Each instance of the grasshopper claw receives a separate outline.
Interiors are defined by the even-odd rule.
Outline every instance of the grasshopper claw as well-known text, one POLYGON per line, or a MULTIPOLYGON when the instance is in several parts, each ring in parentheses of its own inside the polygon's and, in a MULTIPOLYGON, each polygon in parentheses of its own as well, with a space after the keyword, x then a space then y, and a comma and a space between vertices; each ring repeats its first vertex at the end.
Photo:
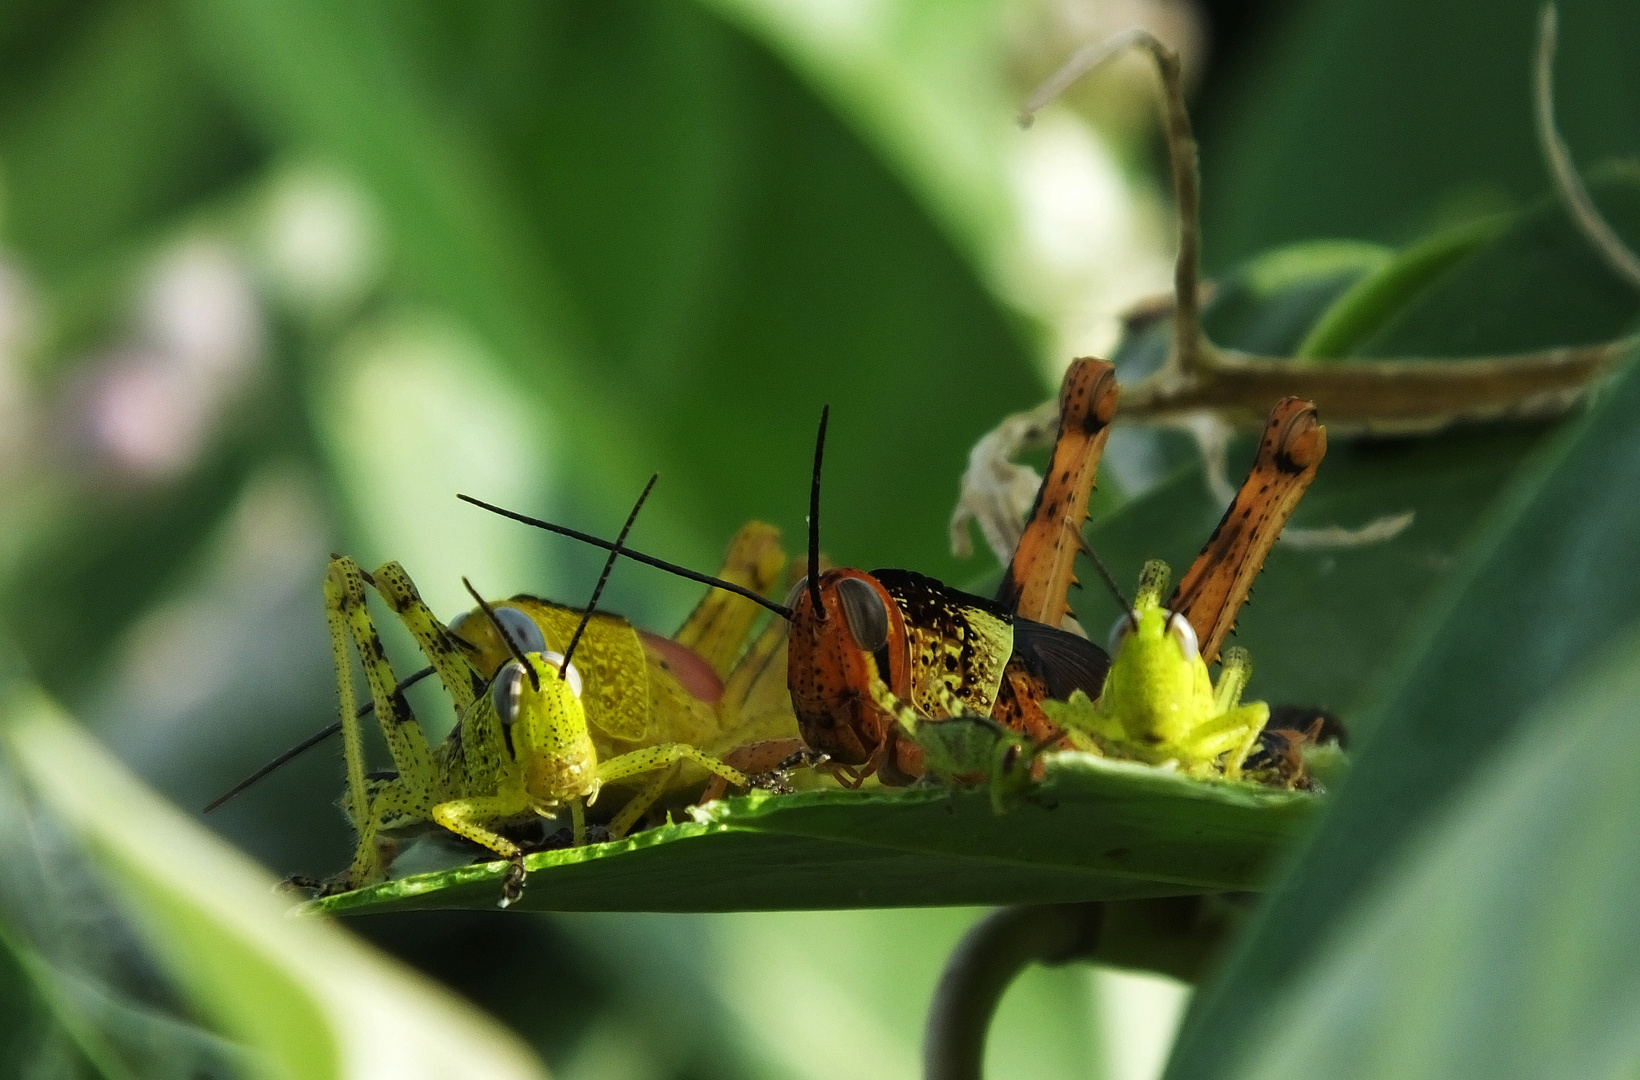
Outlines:
POLYGON ((508 868, 503 879, 501 896, 498 902, 498 908, 505 909, 521 899, 526 879, 526 872, 523 854, 519 853, 508 859, 508 868))

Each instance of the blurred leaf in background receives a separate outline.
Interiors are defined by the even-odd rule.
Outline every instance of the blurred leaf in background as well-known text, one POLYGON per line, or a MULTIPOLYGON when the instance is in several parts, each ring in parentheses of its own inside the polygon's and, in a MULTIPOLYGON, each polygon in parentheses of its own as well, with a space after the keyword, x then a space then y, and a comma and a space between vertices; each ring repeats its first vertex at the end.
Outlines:
POLYGON ((291 919, 269 878, 140 785, 38 692, 14 684, 0 710, 0 778, 9 822, 4 922, 0 929, 7 989, 22 999, 7 1052, 16 1075, 89 1072, 106 1078, 176 1076, 275 1076, 298 1080, 372 1076, 467 1076, 519 1080, 546 1075, 523 1046, 487 1018, 316 918, 291 919), (106 979, 120 966, 139 982, 146 1002, 106 979))

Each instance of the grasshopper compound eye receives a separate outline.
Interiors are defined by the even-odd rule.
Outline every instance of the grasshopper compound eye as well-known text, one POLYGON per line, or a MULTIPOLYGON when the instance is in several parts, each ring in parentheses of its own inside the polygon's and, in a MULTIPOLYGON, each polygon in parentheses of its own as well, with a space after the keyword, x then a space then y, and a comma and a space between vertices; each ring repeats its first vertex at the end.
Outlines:
POLYGON ((515 645, 518 652, 527 654, 546 651, 546 643, 540 628, 520 609, 508 607, 496 607, 494 611, 496 621, 515 645))
POLYGON ((799 597, 807 590, 808 576, 806 575, 795 583, 785 598, 784 605, 788 611, 794 610, 799 597))
POLYGON ((874 653, 886 644, 889 636, 889 623, 887 610, 880 593, 864 580, 846 577, 837 582, 837 591, 846 623, 857 645, 866 653, 874 653))
POLYGON ((1116 656, 1124 640, 1134 630, 1134 620, 1132 615, 1124 612, 1113 625, 1107 639, 1107 654, 1112 657, 1116 656))
POLYGON ((1167 626, 1169 634, 1177 640, 1186 660, 1196 659, 1200 653, 1197 635, 1191 623, 1182 615, 1175 613, 1169 613, 1167 626))
POLYGON ((582 696, 582 681, 578 671, 572 662, 566 666, 564 662, 565 658, 563 654, 553 651, 543 651, 542 655, 544 660, 555 669, 563 668, 563 677, 569 686, 573 695, 578 699, 582 696))
POLYGON ((518 715, 521 691, 525 673, 523 665, 518 660, 510 660, 500 669, 492 683, 491 691, 492 701, 497 715, 503 726, 509 727, 515 722, 518 715))

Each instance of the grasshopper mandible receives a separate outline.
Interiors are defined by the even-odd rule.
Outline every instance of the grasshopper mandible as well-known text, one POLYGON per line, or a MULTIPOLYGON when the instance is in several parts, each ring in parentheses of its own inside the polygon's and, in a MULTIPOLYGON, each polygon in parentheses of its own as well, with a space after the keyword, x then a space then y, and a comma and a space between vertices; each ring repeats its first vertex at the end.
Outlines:
MULTIPOLYGON (((336 664, 349 785, 344 805, 360 836, 353 864, 342 876, 320 885, 323 892, 346 891, 384 878, 399 839, 439 825, 508 859, 500 906, 507 907, 521 896, 525 876, 523 848, 502 830, 571 810, 574 844, 586 844, 585 810, 603 785, 691 762, 736 786, 748 786, 746 775, 686 742, 664 742, 610 756, 600 756, 588 724, 583 677, 573 662, 622 543, 650 489, 646 487, 615 544, 591 597, 562 652, 550 649, 539 625, 516 608, 496 609, 467 586, 504 657, 487 675, 470 655, 475 651, 433 617, 400 567, 392 562, 368 577, 349 557, 334 557, 325 581, 326 607, 336 664), (436 751, 431 750, 393 675, 365 603, 367 584, 373 584, 387 599, 429 659, 456 708, 458 724, 436 751), (373 779, 365 773, 361 730, 355 710, 349 639, 360 658, 376 712, 398 771, 373 779)), ((619 836, 661 792, 653 783, 621 810, 609 830, 619 836)))

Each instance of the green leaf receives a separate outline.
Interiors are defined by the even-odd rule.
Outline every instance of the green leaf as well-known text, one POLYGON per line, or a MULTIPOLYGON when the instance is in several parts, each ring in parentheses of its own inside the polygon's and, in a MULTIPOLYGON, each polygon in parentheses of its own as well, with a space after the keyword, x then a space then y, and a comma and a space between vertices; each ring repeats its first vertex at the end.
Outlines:
POLYGON ((0 711, 2 744, 28 785, 89 850, 102 878, 118 895, 151 952, 188 1000, 219 1031, 265 1057, 271 1074, 300 1080, 371 1075, 525 1077, 542 1076, 539 1064, 513 1037, 466 1006, 414 977, 323 919, 292 919, 273 891, 276 882, 153 796, 35 690, 11 689, 0 711))
MULTIPOLYGON (((806 792, 776 797, 761 793, 708 806, 697 821, 648 830, 627 840, 532 856, 522 907, 544 910, 710 911, 1041 902, 1136 897, 1258 887, 1273 860, 1309 818, 1315 799, 1311 795, 1189 780, 1174 773, 1074 754, 1050 756, 1047 777, 1013 812, 997 815, 984 789, 950 792, 936 789, 806 792)), ((495 907, 505 864, 489 863, 399 880, 321 900, 319 906, 337 913, 427 907, 495 907)))
POLYGON ((1507 216, 1495 216, 1449 229, 1420 241, 1356 282, 1323 312, 1293 352, 1296 359, 1321 359, 1351 355, 1355 345, 1400 312, 1418 293, 1478 247, 1495 239, 1511 221, 1507 216))
POLYGON ((1640 889, 1640 785, 1640 636, 1630 630, 1617 635, 1598 663, 1557 691, 1397 857, 1291 980, 1260 1021, 1241 1066, 1211 1074, 1261 1080, 1324 1076, 1337 1080, 1471 1076, 1631 1076, 1640 1065, 1640 1040, 1633 1021, 1640 1004, 1640 926, 1633 917, 1632 899, 1640 889))
MULTIPOLYGON (((1612 340, 1632 331, 1640 312, 1640 292, 1614 272, 1572 221, 1558 199, 1546 199, 1518 218, 1489 242, 1472 251, 1356 347, 1355 354, 1364 357, 1417 356, 1482 356, 1612 340)), ((1605 171, 1589 180, 1590 193, 1602 214, 1630 247, 1640 246, 1640 168, 1629 166, 1605 171)))
POLYGON ((1376 277, 1396 260, 1387 248, 1358 242, 1321 240, 1289 245, 1251 259, 1218 285, 1204 313, 1204 327, 1211 340, 1236 343, 1237 348, 1263 355, 1300 355, 1306 334, 1342 295, 1353 290, 1365 279, 1376 277))

